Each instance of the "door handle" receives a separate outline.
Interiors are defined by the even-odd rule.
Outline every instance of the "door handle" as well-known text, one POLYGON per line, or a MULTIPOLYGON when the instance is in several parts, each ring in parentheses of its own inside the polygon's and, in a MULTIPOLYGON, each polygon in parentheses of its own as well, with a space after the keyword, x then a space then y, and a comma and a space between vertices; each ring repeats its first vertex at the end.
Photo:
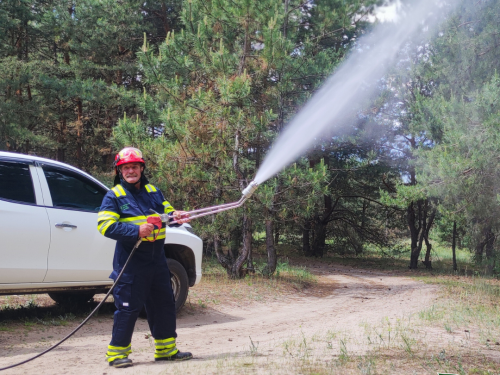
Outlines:
POLYGON ((55 227, 60 228, 77 228, 77 226, 76 225, 61 223, 57 223, 56 222, 55 227))

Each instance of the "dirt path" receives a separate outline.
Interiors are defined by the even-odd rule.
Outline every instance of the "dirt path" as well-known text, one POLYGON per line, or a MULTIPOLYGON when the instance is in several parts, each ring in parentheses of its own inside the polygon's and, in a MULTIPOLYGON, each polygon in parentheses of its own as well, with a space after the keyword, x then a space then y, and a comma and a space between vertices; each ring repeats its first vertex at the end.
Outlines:
MULTIPOLYGON (((246 307, 222 306, 192 315, 182 312, 178 318, 178 345, 180 349, 192 351, 196 359, 182 365, 183 373, 203 373, 203 363, 214 359, 245 354, 254 349, 265 355, 283 352, 282 343, 293 338, 308 337, 329 332, 336 335, 346 331, 351 335, 361 334, 363 330, 362 324, 376 325, 386 318, 394 322, 399 318, 405 318, 431 305, 437 297, 437 287, 418 282, 403 276, 392 276, 386 272, 367 271, 345 267, 322 265, 311 270, 318 275, 318 284, 297 296, 270 303, 255 303, 246 307)), ((144 319, 138 321, 132 343, 134 367, 120 370, 110 368, 104 360, 104 354, 109 341, 112 324, 110 316, 94 319, 73 338, 41 358, 3 374, 148 374, 171 373, 173 363, 153 363, 151 340, 148 336, 149 329, 144 319)), ((43 350, 64 336, 76 323, 63 327, 36 327, 30 332, 17 331, 0 333, 0 367, 23 360, 43 350)))

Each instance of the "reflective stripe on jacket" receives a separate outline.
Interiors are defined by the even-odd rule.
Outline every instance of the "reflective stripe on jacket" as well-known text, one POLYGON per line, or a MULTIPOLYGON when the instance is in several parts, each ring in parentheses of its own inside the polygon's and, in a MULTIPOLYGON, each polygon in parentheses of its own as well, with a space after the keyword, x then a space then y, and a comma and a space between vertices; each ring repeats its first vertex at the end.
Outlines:
MULTIPOLYGON (((149 216, 158 216, 151 213, 150 209, 160 213, 169 213, 175 211, 169 202, 164 199, 163 195, 157 188, 150 184, 147 184, 138 190, 132 191, 125 188, 121 185, 117 185, 110 190, 104 198, 97 219, 97 228, 102 235, 115 240, 128 242, 135 241, 139 238, 139 226, 146 223, 149 216)), ((151 235, 142 239, 145 241, 164 240, 165 236, 165 228, 155 229, 151 235)))

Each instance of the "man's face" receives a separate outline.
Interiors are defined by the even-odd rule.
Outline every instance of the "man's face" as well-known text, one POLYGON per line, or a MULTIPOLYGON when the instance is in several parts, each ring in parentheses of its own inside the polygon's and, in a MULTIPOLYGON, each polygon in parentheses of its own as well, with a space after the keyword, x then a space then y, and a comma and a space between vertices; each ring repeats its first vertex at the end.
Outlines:
POLYGON ((131 184, 135 184, 140 181, 141 173, 144 168, 142 164, 143 163, 128 163, 121 166, 120 165, 120 170, 123 177, 125 181, 131 184))

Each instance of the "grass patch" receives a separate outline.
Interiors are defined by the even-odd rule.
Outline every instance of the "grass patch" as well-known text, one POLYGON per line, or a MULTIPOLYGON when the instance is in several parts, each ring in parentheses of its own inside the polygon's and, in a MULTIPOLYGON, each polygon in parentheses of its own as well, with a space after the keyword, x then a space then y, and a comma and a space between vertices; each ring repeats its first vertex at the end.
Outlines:
MULTIPOLYGON (((360 256, 328 256, 320 260, 293 256, 293 262, 283 262, 273 278, 264 278, 258 275, 236 281, 228 280, 223 269, 214 263, 210 283, 222 283, 227 287, 236 282, 236 288, 260 287, 262 301, 282 293, 275 290, 268 290, 265 286, 278 286, 285 290, 296 290, 293 281, 304 280, 305 286, 314 292, 318 280, 311 282, 309 269, 319 262, 334 266, 338 264, 354 267, 388 270, 428 283, 442 286, 438 300, 434 305, 407 319, 391 321, 387 319, 374 326, 364 326, 364 337, 355 337, 346 332, 328 332, 310 337, 299 334, 278 344, 273 354, 269 356, 256 354, 266 353, 268 348, 256 345, 252 346, 247 356, 218 358, 217 369, 226 374, 238 373, 287 374, 392 374, 403 373, 412 375, 446 373, 457 374, 500 375, 500 342, 500 299, 500 281, 493 278, 481 277, 472 264, 468 252, 462 251, 460 257, 462 274, 458 275, 451 270, 451 254, 447 257, 446 249, 437 247, 432 270, 408 270, 408 259, 402 256, 387 259, 382 253, 368 252, 360 256), (311 267, 292 267, 293 263, 306 264, 311 267)), ((241 298, 241 302, 247 301, 248 289, 232 295, 241 298)), ((204 371, 209 371, 213 364, 205 362, 204 371)))
POLYGON ((362 375, 403 374, 416 375, 445 373, 465 375, 471 374, 484 375, 499 375, 498 364, 489 360, 484 356, 469 352, 455 352, 439 347, 433 348, 426 346, 411 355, 407 354, 404 350, 396 348, 386 349, 373 349, 364 354, 358 354, 350 351, 348 338, 341 339, 335 348, 323 351, 309 338, 299 337, 284 341, 276 347, 271 347, 273 354, 269 356, 260 353, 265 353, 270 347, 249 348, 247 353, 240 355, 223 355, 197 363, 175 363, 168 369, 172 372, 238 374, 271 374, 275 375, 288 374, 315 375, 362 375))
POLYGON ((301 289, 309 286, 316 281, 315 277, 306 267, 291 265, 288 258, 278 259, 276 270, 274 274, 270 276, 264 276, 261 271, 265 268, 265 263, 259 260, 254 262, 254 267, 256 271, 254 274, 247 274, 244 279, 236 280, 229 279, 225 269, 220 265, 215 257, 205 257, 203 260, 203 278, 208 282, 212 281, 234 283, 242 282, 242 280, 247 283, 272 284, 278 283, 283 286, 292 285, 293 287, 301 289))
MULTIPOLYGON (((410 244, 409 240, 403 240, 389 248, 381 248, 377 246, 369 244, 365 246, 362 253, 358 255, 350 254, 336 254, 328 251, 322 259, 327 262, 357 268, 383 270, 388 270, 398 272, 405 272, 409 270, 410 256, 410 244)), ((453 271, 453 267, 451 246, 435 241, 432 248, 431 255, 432 269, 426 269, 422 262, 425 257, 425 248, 421 250, 417 270, 410 270, 414 274, 422 275, 431 274, 456 275, 485 275, 485 266, 473 263, 473 257, 470 251, 466 249, 456 249, 458 271, 453 271)), ((296 250, 293 252, 289 252, 291 257, 301 258, 300 252, 296 250)))
POLYGON ((214 257, 205 257, 203 261, 203 276, 200 283, 190 291, 187 304, 188 310, 203 309, 220 305, 245 305, 253 303, 279 299, 310 287, 316 283, 316 278, 306 267, 291 265, 288 259, 280 259, 277 263, 276 272, 270 276, 265 276, 259 271, 264 269, 265 264, 257 259, 254 266, 256 271, 254 274, 248 274, 242 279, 234 280, 229 278, 225 270, 214 257))
POLYGON ((478 336, 480 343, 489 347, 495 347, 500 352, 500 281, 495 279, 473 276, 439 276, 417 277, 422 281, 443 286, 441 298, 434 305, 420 313, 420 317, 425 320, 441 326, 449 333, 458 332, 472 333, 478 336))

